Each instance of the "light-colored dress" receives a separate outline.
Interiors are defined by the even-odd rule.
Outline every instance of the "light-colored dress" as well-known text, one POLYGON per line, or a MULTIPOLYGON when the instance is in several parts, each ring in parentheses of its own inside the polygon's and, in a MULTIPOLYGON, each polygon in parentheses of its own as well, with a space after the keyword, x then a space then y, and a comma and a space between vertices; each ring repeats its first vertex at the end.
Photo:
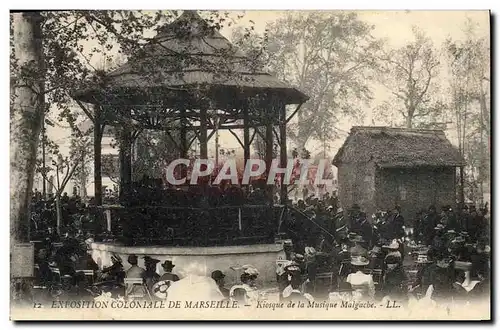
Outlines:
POLYGON ((375 292, 375 286, 372 275, 365 274, 359 270, 358 272, 349 274, 346 280, 346 282, 350 283, 354 291, 362 293, 364 298, 369 298, 373 299, 375 292))

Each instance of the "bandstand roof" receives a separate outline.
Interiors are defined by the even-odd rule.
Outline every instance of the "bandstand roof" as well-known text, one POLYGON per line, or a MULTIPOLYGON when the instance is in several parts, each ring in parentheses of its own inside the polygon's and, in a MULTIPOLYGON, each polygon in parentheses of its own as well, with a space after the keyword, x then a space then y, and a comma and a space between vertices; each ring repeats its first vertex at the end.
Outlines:
POLYGON ((83 102, 104 105, 153 105, 169 108, 176 108, 180 105, 185 108, 196 109, 203 107, 222 109, 240 109, 248 104, 248 100, 256 97, 267 100, 272 97, 285 104, 301 104, 309 98, 304 93, 268 73, 258 70, 254 70, 249 59, 214 28, 212 27, 194 11, 185 11, 182 15, 173 22, 160 28, 156 36, 149 41, 133 59, 105 76, 102 83, 73 93, 74 98, 83 102))

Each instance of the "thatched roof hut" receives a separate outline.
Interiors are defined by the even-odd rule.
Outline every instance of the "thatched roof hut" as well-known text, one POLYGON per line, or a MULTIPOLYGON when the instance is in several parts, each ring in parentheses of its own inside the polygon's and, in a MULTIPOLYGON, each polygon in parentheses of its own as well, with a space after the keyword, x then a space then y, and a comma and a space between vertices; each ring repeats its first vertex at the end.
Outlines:
POLYGON ((456 202, 455 177, 456 167, 465 166, 464 159, 456 148, 449 141, 442 130, 428 130, 381 127, 363 127, 355 126, 334 158, 333 163, 338 169, 339 195, 343 207, 349 207, 355 203, 359 204, 368 212, 373 212, 380 208, 384 210, 393 208, 396 204, 402 206, 404 216, 412 218, 418 209, 425 208, 432 204, 437 206, 452 205, 456 202))
POLYGON ((457 149, 454 147, 446 137, 444 131, 440 130, 432 130, 397 128, 381 127, 370 127, 354 126, 345 142, 336 155, 333 161, 334 165, 338 166, 342 163, 356 162, 373 160, 380 167, 397 167, 438 166, 461 166, 465 165, 464 160, 457 149))

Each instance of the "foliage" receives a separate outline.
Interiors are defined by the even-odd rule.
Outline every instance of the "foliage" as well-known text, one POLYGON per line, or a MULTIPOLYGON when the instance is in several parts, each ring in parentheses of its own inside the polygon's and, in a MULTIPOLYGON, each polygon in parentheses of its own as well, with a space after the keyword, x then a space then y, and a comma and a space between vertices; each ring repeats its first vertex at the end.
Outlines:
POLYGON ((477 36, 476 27, 469 19, 464 26, 465 37, 463 41, 448 39, 443 46, 447 61, 449 74, 449 100, 448 115, 453 119, 458 140, 459 150, 466 160, 465 179, 464 186, 467 197, 472 200, 482 200, 485 190, 483 185, 490 180, 489 174, 490 170, 490 157, 489 146, 491 134, 490 97, 490 91, 489 40, 477 36))
POLYGON ((430 38, 425 35, 422 31, 413 27, 414 41, 408 43, 401 48, 385 50, 383 55, 380 58, 382 64, 381 69, 380 82, 390 91, 391 96, 390 100, 383 103, 377 110, 385 115, 389 112, 396 110, 404 119, 406 128, 412 128, 417 120, 421 123, 425 123, 432 122, 443 110, 443 104, 434 97, 438 90, 437 80, 439 73, 440 66, 439 55, 430 38))

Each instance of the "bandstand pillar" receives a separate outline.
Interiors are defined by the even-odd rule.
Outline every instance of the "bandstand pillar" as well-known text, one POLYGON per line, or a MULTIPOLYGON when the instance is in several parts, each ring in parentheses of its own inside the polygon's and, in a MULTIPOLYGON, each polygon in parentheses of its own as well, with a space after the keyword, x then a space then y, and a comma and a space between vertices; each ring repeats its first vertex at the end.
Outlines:
POLYGON ((200 114, 200 132, 199 136, 200 148, 200 158, 203 159, 208 159, 208 148, 207 143, 208 145, 207 128, 207 109, 201 109, 200 114))
POLYGON ((131 133, 129 129, 124 127, 120 133, 120 149, 119 153, 120 165, 120 194, 121 198, 129 195, 132 178, 132 171, 131 154, 132 140, 131 133))
POLYGON ((244 119, 244 166, 246 166, 247 162, 250 158, 250 131, 249 133, 250 126, 250 122, 249 117, 248 110, 247 106, 243 111, 244 119))
POLYGON ((94 105, 94 135, 93 139, 94 147, 94 193, 95 205, 99 206, 102 205, 102 177, 101 173, 102 161, 102 134, 103 136, 102 117, 100 106, 94 105))
MULTIPOLYGON (((188 157, 188 153, 187 130, 187 124, 188 126, 186 115, 186 109, 183 107, 181 107, 180 112, 180 124, 181 122, 180 129, 180 158, 185 159, 189 158, 188 157)), ((187 176, 188 169, 186 166, 182 165, 180 166, 181 170, 181 177, 184 177, 183 178, 187 176)))
MULTIPOLYGON (((273 158, 273 119, 269 113, 266 117, 266 130, 265 134, 266 138, 266 150, 265 154, 266 170, 266 178, 269 178, 270 171, 273 158)), ((274 184, 267 184, 268 199, 270 204, 273 204, 273 198, 274 184)))
MULTIPOLYGON (((279 109, 279 119, 280 151, 280 168, 286 168, 288 163, 287 154, 286 128, 286 106, 281 103, 278 105, 279 109)), ((285 206, 288 201, 288 193, 287 186, 284 182, 284 174, 283 179, 281 183, 281 190, 280 192, 281 204, 285 206)))

